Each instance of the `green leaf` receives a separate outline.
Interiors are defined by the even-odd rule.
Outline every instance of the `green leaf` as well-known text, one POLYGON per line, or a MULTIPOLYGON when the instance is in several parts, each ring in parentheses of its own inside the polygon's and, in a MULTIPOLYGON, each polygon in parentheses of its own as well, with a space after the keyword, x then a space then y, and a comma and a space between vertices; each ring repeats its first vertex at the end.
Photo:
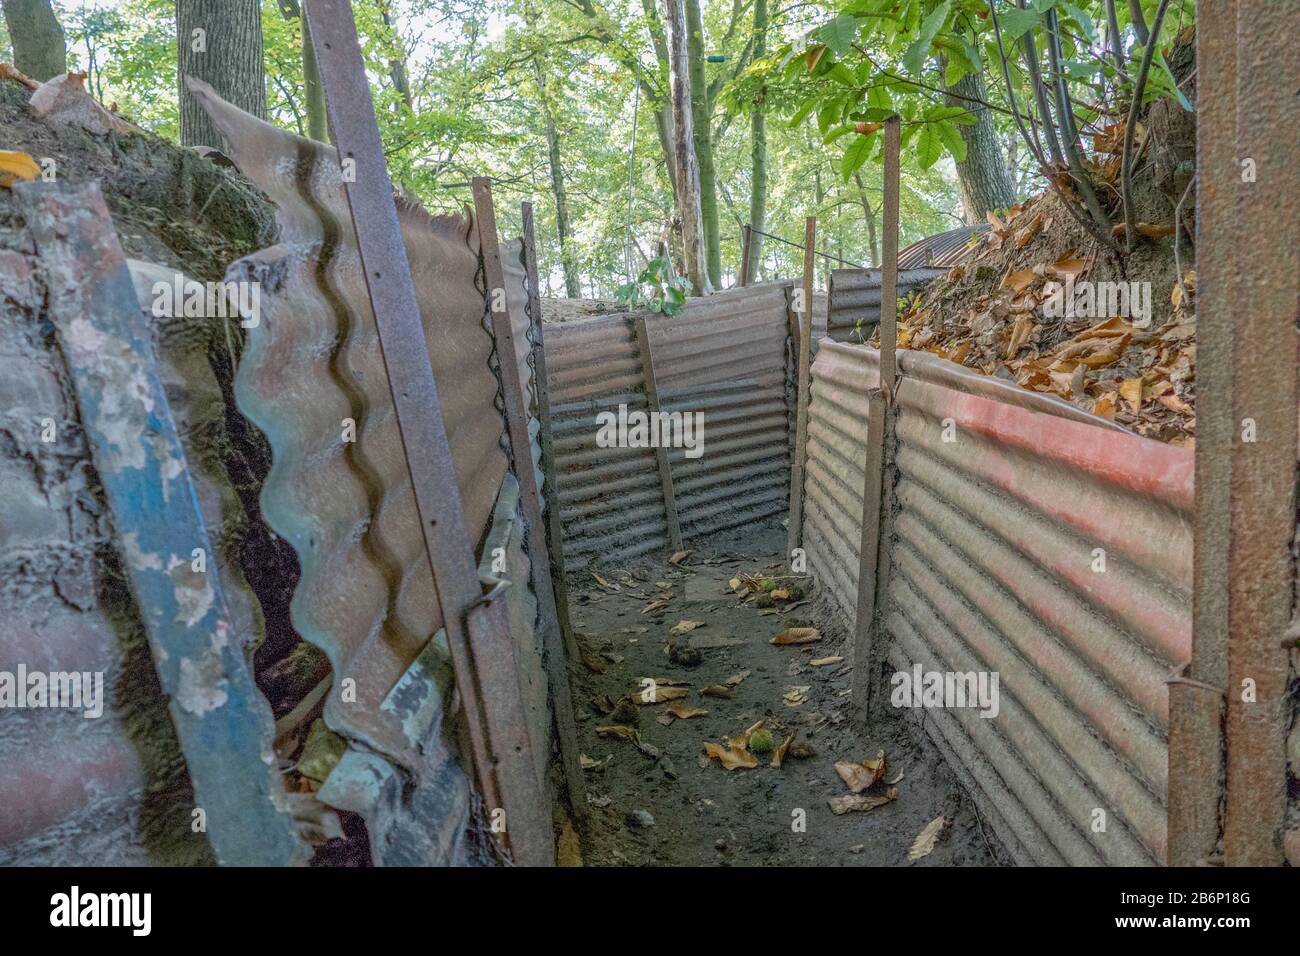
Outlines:
POLYGON ((823 143, 827 145, 847 134, 854 131, 854 124, 850 123, 839 126, 824 135, 823 143))
POLYGON ((929 108, 924 115, 927 120, 946 120, 965 125, 974 125, 977 121, 968 107, 955 105, 939 105, 929 108))
POLYGON ((869 108, 886 111, 886 115, 891 114, 894 110, 893 102, 887 87, 883 85, 877 85, 870 88, 867 92, 866 102, 869 108))
POLYGON ((921 169, 928 169, 943 156, 945 146, 944 142, 937 128, 939 124, 927 123, 920 130, 916 138, 914 149, 917 161, 921 169))
POLYGON ((818 99, 813 97, 803 103, 789 122, 789 127, 794 128, 802 124, 818 105, 818 99))
POLYGON ((837 82, 847 87, 856 88, 858 84, 856 77, 852 71, 842 62, 835 62, 826 75, 837 82))
POLYGON ((903 57, 903 66, 909 73, 916 74, 920 73, 929 54, 931 45, 942 27, 950 11, 950 0, 943 0, 923 20, 916 38, 908 48, 903 57))
POLYGON ((872 145, 873 136, 858 136, 851 142, 841 159, 840 168, 843 179, 846 183, 858 169, 864 164, 870 153, 872 145))
POLYGON ((843 56, 851 49, 858 30, 858 23, 857 18, 849 14, 841 14, 815 31, 817 38, 839 56, 843 56))
MULTIPOLYGON (((1003 8, 998 11, 998 22, 1004 43, 1016 40, 1039 24, 1040 18, 1039 14, 1032 10, 1024 10, 1012 8, 1003 8)), ((1010 50, 1007 55, 1012 55, 1010 50)))
POLYGON ((934 124, 944 145, 957 162, 965 161, 967 154, 966 144, 957 127, 949 122, 944 121, 934 124))

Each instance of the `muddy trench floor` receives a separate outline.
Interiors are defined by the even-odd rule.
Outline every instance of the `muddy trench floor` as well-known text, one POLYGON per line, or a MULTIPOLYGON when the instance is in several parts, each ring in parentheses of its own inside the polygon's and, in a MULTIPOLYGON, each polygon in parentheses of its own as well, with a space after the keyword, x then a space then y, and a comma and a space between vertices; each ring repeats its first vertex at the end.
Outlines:
POLYGON ((675 567, 665 559, 612 566, 597 564, 570 574, 570 612, 584 661, 575 663, 574 706, 587 790, 586 824, 582 829, 582 862, 589 866, 896 866, 998 865, 1008 858, 935 747, 921 730, 920 711, 893 711, 864 730, 854 729, 850 706, 851 668, 846 662, 812 665, 812 660, 850 656, 845 634, 818 617, 816 601, 806 599, 776 610, 758 608, 752 595, 744 602, 728 585, 741 572, 767 578, 789 573, 780 563, 786 531, 775 520, 714 536, 675 567), (757 753, 758 767, 728 770, 705 754, 705 741, 722 744, 763 719, 778 745, 790 734, 816 751, 801 758, 786 755, 780 768, 770 767, 771 753, 757 753), (896 788, 897 799, 866 811, 834 815, 829 802, 851 792, 834 768, 836 761, 871 761, 884 750, 887 770, 868 795, 896 788), (633 704, 645 677, 685 682, 687 695, 671 702, 633 704), (805 645, 775 646, 768 641, 787 627, 817 626, 822 639, 805 645), (927 825, 942 815, 947 820, 932 851, 914 861, 908 852, 927 825), (638 739, 598 734, 634 709, 638 739), (693 666, 672 661, 665 649, 670 640, 697 649, 702 660, 693 666), (724 684, 746 670, 729 699, 702 695, 705 686, 724 684), (705 710, 707 714, 661 723, 672 703, 705 710), (681 621, 705 622, 683 636, 670 637, 670 629, 681 621), (660 612, 642 613, 665 590, 673 594, 660 612))

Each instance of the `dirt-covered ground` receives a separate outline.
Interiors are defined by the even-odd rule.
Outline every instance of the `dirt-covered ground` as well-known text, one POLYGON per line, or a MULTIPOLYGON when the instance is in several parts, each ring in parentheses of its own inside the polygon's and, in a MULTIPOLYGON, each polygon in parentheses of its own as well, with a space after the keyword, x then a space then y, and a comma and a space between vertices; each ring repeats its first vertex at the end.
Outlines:
POLYGON ((748 865, 994 865, 1007 859, 931 743, 919 732, 911 711, 860 733, 854 729, 850 706, 851 668, 842 661, 812 665, 827 658, 848 657, 842 633, 812 617, 813 602, 794 600, 786 610, 756 607, 755 594, 743 599, 729 585, 740 574, 770 579, 783 573, 778 562, 786 532, 774 521, 717 537, 675 566, 666 560, 578 571, 570 585, 572 613, 584 658, 575 690, 579 745, 585 758, 589 817, 583 841, 584 864, 601 866, 748 865), (864 812, 833 814, 829 802, 851 792, 834 768, 836 761, 873 761, 883 749, 887 767, 867 796, 897 791, 896 799, 864 812), (795 735, 778 770, 769 752, 753 754, 757 767, 729 769, 704 755, 706 741, 721 745, 763 720, 776 745, 795 735), (639 703, 645 678, 685 682, 686 696, 660 703, 639 703), (778 646, 768 642, 787 627, 817 626, 822 638, 814 643, 778 646), (929 823, 945 818, 934 850, 910 862, 909 849, 929 823), (673 662, 665 649, 669 641, 697 649, 702 660, 695 665, 673 662), (708 713, 663 723, 671 706, 708 713), (675 639, 669 630, 682 621, 704 622, 675 639), (731 686, 732 698, 703 695, 704 687, 731 686), (668 591, 673 595, 659 611, 641 612, 668 591), (628 725, 633 713, 636 733, 596 729, 628 725))

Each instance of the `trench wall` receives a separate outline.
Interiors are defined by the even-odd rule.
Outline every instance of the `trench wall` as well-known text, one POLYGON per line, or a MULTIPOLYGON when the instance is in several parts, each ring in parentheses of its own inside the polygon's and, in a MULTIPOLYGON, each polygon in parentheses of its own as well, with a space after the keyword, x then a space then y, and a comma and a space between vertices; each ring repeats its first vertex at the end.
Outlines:
POLYGON ((690 301, 678 316, 631 312, 547 325, 544 337, 556 473, 550 485, 563 520, 565 561, 572 568, 670 549, 664 491, 654 448, 597 447, 598 414, 626 406, 629 412, 648 410, 647 370, 652 364, 663 412, 704 412, 703 454, 691 458, 683 448, 671 448, 668 454, 679 522, 684 542, 782 512, 787 507, 792 413, 790 386, 790 284, 769 283, 690 301), (649 357, 638 343, 637 320, 645 321, 649 357))
MULTIPOLYGON (((974 708, 926 708, 925 726, 1019 863, 1084 865, 1160 863, 1166 855, 1169 703, 1166 677, 1190 657, 1193 505, 1193 452, 1135 436, 1057 400, 976 375, 932 356, 903 351, 881 526, 883 541, 874 637, 880 693, 889 695, 891 675, 901 671, 997 672, 1001 701, 997 716, 981 717, 974 708)), ((804 533, 810 567, 828 604, 850 625, 856 614, 864 468, 879 467, 879 452, 866 447, 867 402, 879 399, 876 350, 824 341, 813 366, 804 533)), ((882 502, 866 501, 869 516, 882 502)))

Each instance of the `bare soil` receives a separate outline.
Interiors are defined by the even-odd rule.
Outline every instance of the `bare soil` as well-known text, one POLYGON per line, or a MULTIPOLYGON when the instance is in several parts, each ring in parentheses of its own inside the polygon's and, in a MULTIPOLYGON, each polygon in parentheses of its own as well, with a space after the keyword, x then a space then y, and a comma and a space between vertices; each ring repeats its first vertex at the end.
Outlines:
POLYGON ((620 568, 595 568, 577 572, 570 584, 573 622, 588 666, 579 665, 574 697, 581 753, 603 765, 586 771, 589 807, 583 842, 584 864, 591 866, 896 866, 994 865, 1007 858, 910 711, 859 731, 850 708, 851 666, 841 663, 811 667, 810 660, 850 655, 834 625, 807 617, 817 613, 812 602, 766 614, 731 591, 727 582, 739 573, 778 575, 785 531, 774 521, 717 536, 676 567, 666 560, 620 568), (599 736, 596 728, 613 722, 604 709, 640 688, 640 677, 686 681, 690 690, 684 701, 709 713, 665 725, 658 720, 668 703, 636 705, 640 740, 599 736), (789 733, 815 747, 815 754, 801 759, 787 756, 779 769, 769 766, 770 754, 760 754, 758 767, 729 770, 704 756, 704 742, 736 735, 763 719, 779 744, 789 733), (850 792, 833 767, 836 760, 871 760, 883 749, 888 766, 883 780, 897 788, 897 800, 866 812, 833 815, 828 800, 850 792), (666 652, 670 629, 681 620, 706 622, 678 640, 701 650, 702 662, 692 667, 672 662, 666 652), (907 854, 918 834, 939 815, 949 820, 934 851, 912 863, 907 854), (820 625, 822 640, 808 645, 774 646, 768 641, 788 626, 820 625), (704 686, 720 684, 742 671, 750 672, 728 700, 700 694, 704 686), (659 614, 640 613, 660 592, 656 582, 669 582, 673 597, 659 614), (805 688, 806 702, 791 707, 782 697, 794 688, 805 688), (793 824, 806 819, 804 833, 793 824))

